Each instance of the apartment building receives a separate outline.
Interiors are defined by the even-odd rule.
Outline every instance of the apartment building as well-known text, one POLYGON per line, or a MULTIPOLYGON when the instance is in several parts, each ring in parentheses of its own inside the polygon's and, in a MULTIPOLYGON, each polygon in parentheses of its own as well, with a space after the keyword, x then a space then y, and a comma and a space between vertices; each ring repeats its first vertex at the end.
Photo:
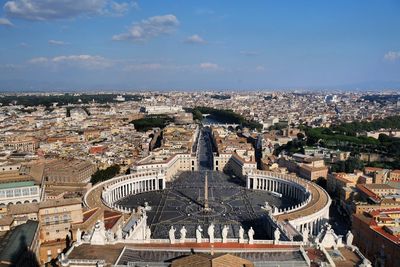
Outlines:
POLYGON ((83 217, 82 204, 80 199, 64 199, 60 200, 50 200, 40 203, 38 214, 40 226, 40 240, 41 244, 40 251, 40 260, 42 264, 50 261, 58 255, 66 246, 68 242, 67 241, 72 239, 70 231, 72 224, 83 222, 83 217))

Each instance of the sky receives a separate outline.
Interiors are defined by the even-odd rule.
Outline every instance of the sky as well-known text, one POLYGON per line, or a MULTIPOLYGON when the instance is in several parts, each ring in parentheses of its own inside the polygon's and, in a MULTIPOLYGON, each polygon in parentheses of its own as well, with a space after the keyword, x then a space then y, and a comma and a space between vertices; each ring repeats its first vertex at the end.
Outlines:
POLYGON ((200 1, 184 0, 134 0, 0 0, 0 91, 49 90, 231 90, 296 89, 400 89, 400 0, 394 0, 290 0, 234 0, 204 0, 200 1))

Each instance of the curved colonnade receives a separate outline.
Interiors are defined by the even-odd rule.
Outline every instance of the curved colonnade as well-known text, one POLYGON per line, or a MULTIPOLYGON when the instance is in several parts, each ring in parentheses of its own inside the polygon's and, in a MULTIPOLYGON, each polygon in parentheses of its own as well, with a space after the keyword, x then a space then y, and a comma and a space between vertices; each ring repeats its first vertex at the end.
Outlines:
MULTIPOLYGON (((329 208, 332 201, 326 191, 314 183, 294 176, 264 171, 255 171, 247 175, 247 188, 255 190, 263 190, 275 193, 282 194, 282 197, 290 197, 297 200, 299 203, 291 207, 284 209, 273 208, 271 214, 279 223, 289 222, 297 231, 302 232, 305 228, 309 229, 310 233, 315 235, 323 224, 329 220, 329 208)), ((150 171, 144 171, 126 175, 120 176, 96 185, 88 191, 84 198, 85 205, 89 207, 97 206, 103 204, 108 208, 124 212, 128 213, 132 211, 114 204, 119 200, 127 196, 144 192, 160 190, 165 189, 165 176, 162 172, 150 171), (96 199, 101 199, 101 203, 95 203, 96 199)))
POLYGON ((272 214, 278 222, 289 222, 297 231, 302 232, 305 228, 309 229, 311 234, 317 234, 320 228, 329 218, 329 208, 331 204, 331 200, 327 192, 319 186, 309 181, 294 176, 266 171, 256 171, 247 175, 247 189, 262 190, 282 194, 283 197, 287 196, 297 200, 301 203, 285 209, 273 210, 272 214))
POLYGON ((91 188, 85 195, 84 200, 84 204, 89 207, 94 207, 98 204, 103 204, 108 208, 117 210, 123 212, 131 212, 131 211, 122 207, 115 205, 118 200, 127 196, 144 192, 160 190, 165 189, 165 176, 162 172, 150 171, 144 171, 116 177, 98 184, 91 188), (96 199, 101 199, 101 203, 96 203, 96 199))

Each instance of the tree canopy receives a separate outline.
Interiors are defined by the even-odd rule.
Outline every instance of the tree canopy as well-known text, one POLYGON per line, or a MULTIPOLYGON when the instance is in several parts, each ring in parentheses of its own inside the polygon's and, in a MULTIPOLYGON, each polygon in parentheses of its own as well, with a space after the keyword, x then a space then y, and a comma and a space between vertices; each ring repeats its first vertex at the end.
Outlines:
POLYGON ((97 170, 92 176, 90 181, 93 185, 100 182, 108 180, 116 176, 120 171, 120 166, 118 165, 113 165, 104 170, 97 170))

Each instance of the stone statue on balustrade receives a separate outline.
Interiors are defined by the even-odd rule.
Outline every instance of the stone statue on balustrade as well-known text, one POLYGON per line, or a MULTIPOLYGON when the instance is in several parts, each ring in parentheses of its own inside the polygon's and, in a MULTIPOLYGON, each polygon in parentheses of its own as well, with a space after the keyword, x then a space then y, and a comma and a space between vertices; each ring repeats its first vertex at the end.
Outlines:
POLYGON ((228 226, 226 225, 225 224, 222 230, 222 241, 223 243, 227 243, 228 230, 229 230, 228 226))
POLYGON ((207 232, 209 237, 209 243, 214 243, 214 235, 215 227, 213 223, 211 223, 211 224, 208 228, 207 232))
POLYGON ((349 230, 347 234, 346 235, 346 245, 348 246, 352 246, 353 241, 354 237, 351 231, 349 230))
POLYGON ((239 243, 244 243, 244 230, 242 226, 240 226, 239 231, 239 243))
POLYGON ((108 242, 114 242, 115 240, 114 234, 110 229, 106 231, 106 237, 108 242))
POLYGON ((151 230, 149 226, 147 226, 146 229, 146 234, 145 235, 146 241, 150 241, 151 237, 151 230))
POLYGON ((264 206, 262 208, 267 211, 268 214, 271 214, 272 212, 272 208, 267 201, 266 201, 264 206))
POLYGON ((250 227, 249 231, 248 229, 249 244, 254 244, 254 235, 255 233, 252 227, 250 227))
POLYGON ((303 230, 302 235, 303 239, 303 243, 308 243, 309 239, 309 231, 307 227, 306 226, 303 230))
POLYGON ((176 230, 172 225, 169 231, 169 235, 170 243, 173 244, 175 243, 175 232, 176 230))
POLYGON ((122 240, 122 228, 120 224, 119 224, 117 229, 116 236, 117 240, 122 240))
MULTIPOLYGON (((187 231, 185 227, 186 226, 182 226, 181 230, 180 231, 180 243, 185 243, 187 231)), ((197 230, 196 231, 197 233, 197 230)))
POLYGON ((78 228, 76 232, 76 236, 77 244, 80 244, 82 241, 82 233, 80 229, 78 228))
POLYGON ((279 229, 277 227, 274 232, 274 242, 275 244, 279 242, 280 236, 281 234, 279 229))
POLYGON ((197 243, 201 243, 202 241, 202 232, 203 230, 199 224, 196 230, 196 241, 197 243))
POLYGON ((106 243, 106 234, 104 224, 105 223, 99 220, 95 224, 93 232, 90 238, 90 241, 91 245, 105 245, 106 243))

